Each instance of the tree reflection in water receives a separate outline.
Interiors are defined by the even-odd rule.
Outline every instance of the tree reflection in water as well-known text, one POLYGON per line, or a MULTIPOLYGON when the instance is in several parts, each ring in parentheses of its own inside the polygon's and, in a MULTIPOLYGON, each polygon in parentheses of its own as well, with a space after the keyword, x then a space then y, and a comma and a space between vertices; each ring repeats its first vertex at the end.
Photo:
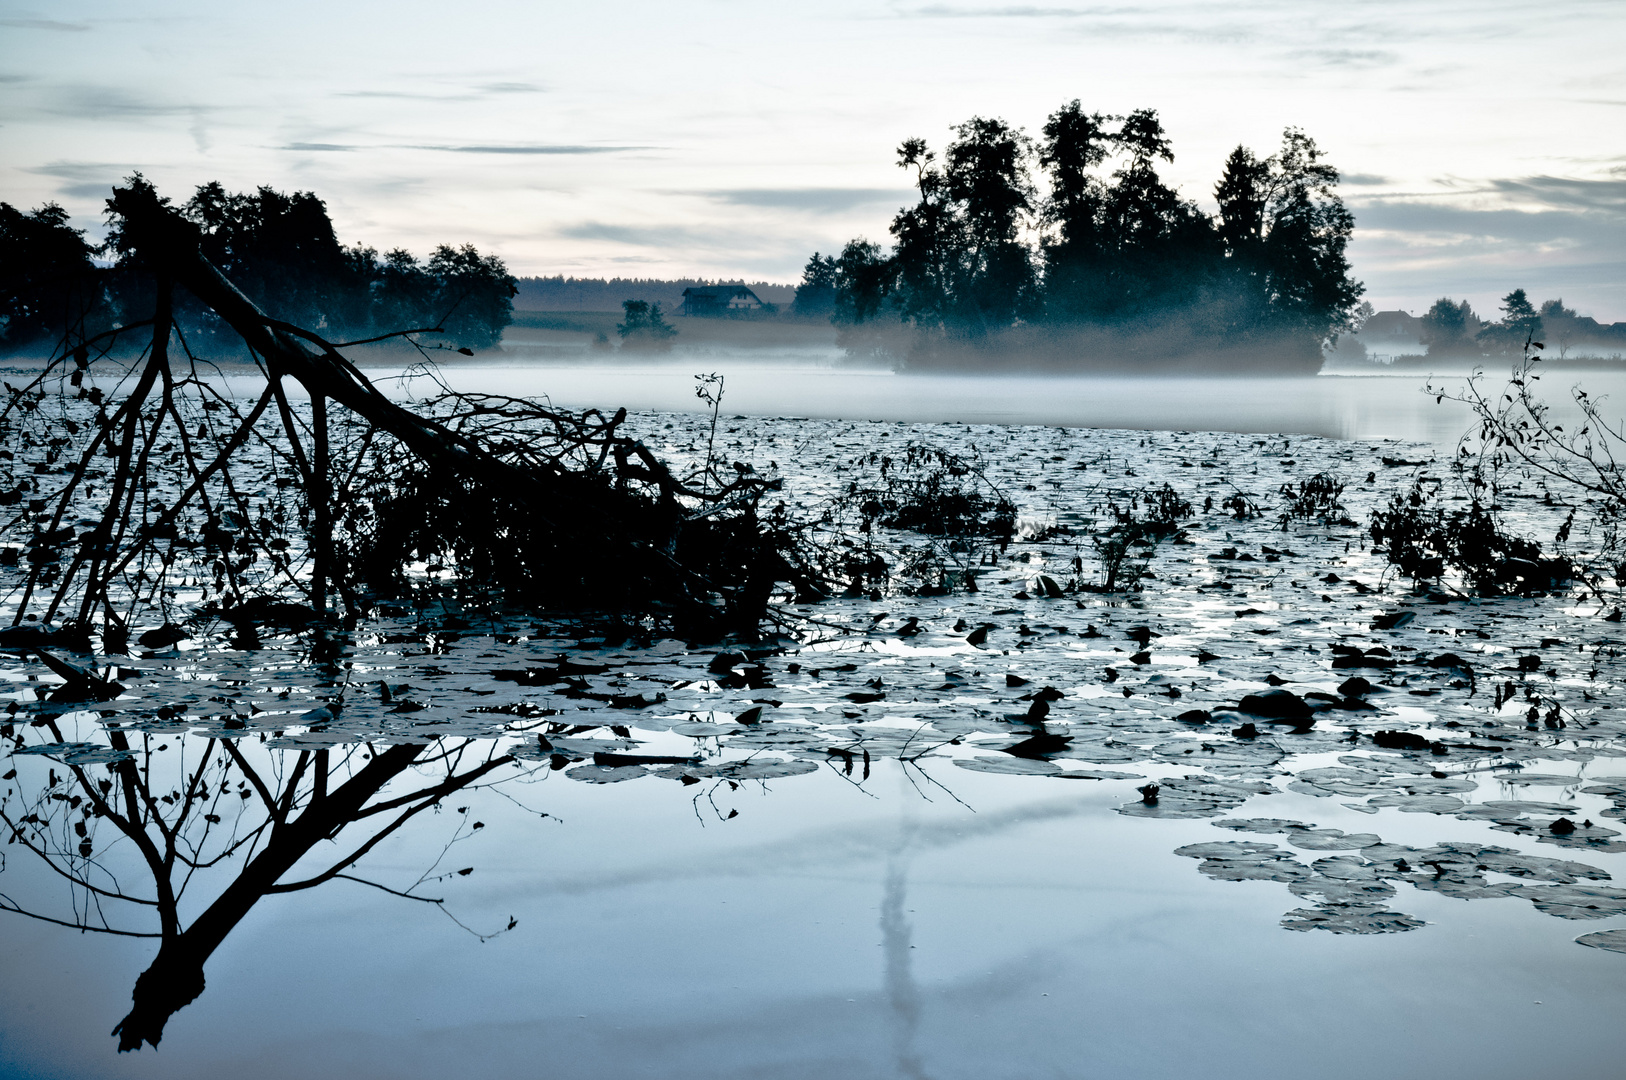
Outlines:
MULTIPOLYGON (((358 863, 425 810, 458 791, 499 782, 514 759, 489 740, 460 739, 390 745, 367 743, 287 753, 272 750, 257 766, 236 740, 210 738, 190 761, 187 738, 108 730, 105 745, 66 742, 61 716, 39 721, 54 741, 25 747, 58 759, 18 757, 0 812, 12 842, 31 852, 70 887, 70 915, 48 906, 43 897, 0 899, 13 912, 95 933, 158 938, 158 954, 136 981, 130 1011, 113 1030, 123 1051, 160 1043, 167 1020, 203 992, 207 960, 264 896, 310 889, 338 878, 363 883, 401 897, 442 906, 444 901, 415 891, 431 881, 434 865, 407 889, 395 889, 361 875, 358 863), (199 911, 191 899, 231 867, 238 870, 199 911), (130 883, 132 865, 150 879, 150 889, 130 883)), ((451 843, 484 826, 461 820, 451 843)))

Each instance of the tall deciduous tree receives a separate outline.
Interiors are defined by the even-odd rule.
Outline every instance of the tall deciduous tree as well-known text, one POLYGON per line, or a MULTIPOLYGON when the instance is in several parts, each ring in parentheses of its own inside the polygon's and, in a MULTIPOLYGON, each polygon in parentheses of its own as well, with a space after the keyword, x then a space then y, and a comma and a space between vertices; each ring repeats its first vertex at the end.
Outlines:
POLYGON ((835 293, 832 320, 839 326, 854 326, 873 321, 885 310, 896 289, 898 270, 898 260, 884 256, 880 245, 857 237, 845 245, 839 258, 835 260, 835 293))
POLYGON ((1105 221, 1112 243, 1112 257, 1104 305, 1108 317, 1145 319, 1177 307, 1189 307, 1198 301, 1218 252, 1212 224, 1193 202, 1182 199, 1157 173, 1156 162, 1173 163, 1172 147, 1155 110, 1141 109, 1127 115, 1113 138, 1122 160, 1107 190, 1105 221))
POLYGON ((1026 168, 1032 152, 1030 139, 1002 120, 975 117, 955 129, 957 138, 947 146, 944 157, 945 188, 960 227, 953 301, 954 321, 978 332, 1009 325, 1015 318, 1034 309, 1035 274, 1028 248, 1020 242, 1019 235, 1033 209, 1034 190, 1026 168))
POLYGON ((1309 136, 1296 128, 1285 130, 1282 148, 1274 160, 1267 232, 1263 240, 1263 259, 1272 328, 1334 339, 1348 327, 1350 314, 1365 288, 1349 276, 1347 246, 1353 231, 1353 216, 1334 190, 1340 176, 1309 136))
POLYGON ((1052 317, 1068 319, 1093 315, 1092 298, 1100 294, 1106 269, 1103 264, 1110 247, 1110 235, 1105 223, 1106 185, 1093 171, 1106 161, 1116 140, 1108 125, 1120 118, 1099 113, 1085 113, 1076 99, 1052 114, 1044 125, 1038 159, 1049 181, 1050 193, 1043 207, 1041 218, 1050 231, 1042 245, 1047 311, 1052 317))
POLYGON ((1467 300, 1456 302, 1447 297, 1440 297, 1422 317, 1422 339, 1429 356, 1456 355, 1478 352, 1474 339, 1481 324, 1467 300))

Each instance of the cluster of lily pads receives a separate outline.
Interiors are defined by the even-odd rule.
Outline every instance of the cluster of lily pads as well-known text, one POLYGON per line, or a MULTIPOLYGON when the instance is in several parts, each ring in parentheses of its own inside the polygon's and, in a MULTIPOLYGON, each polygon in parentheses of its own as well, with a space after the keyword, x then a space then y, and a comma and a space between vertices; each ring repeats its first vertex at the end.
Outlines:
MULTIPOLYGON (((735 418, 719 431, 717 449, 778 473, 789 513, 813 519, 852 482, 851 464, 889 446, 929 443, 976 463, 1019 513, 1008 544, 982 547, 955 590, 921 589, 906 579, 821 600, 783 595, 764 639, 719 644, 652 638, 648 629, 581 614, 516 612, 461 596, 426 572, 420 595, 381 605, 351 631, 267 616, 246 648, 239 628, 179 610, 138 629, 127 654, 86 656, 26 625, 0 645, 44 646, 120 688, 109 701, 61 692, 70 679, 18 659, 9 666, 12 749, 89 765, 112 760, 104 730, 261 741, 272 750, 464 738, 501 740, 518 763, 593 784, 678 783, 703 792, 824 772, 863 786, 883 760, 952 794, 955 770, 1121 786, 1126 816, 1206 819, 1235 832, 1284 837, 1286 843, 1225 839, 1178 848, 1214 879, 1279 881, 1306 904, 1283 918, 1288 929, 1364 933, 1412 930, 1421 921, 1388 908, 1400 883, 1462 899, 1522 897, 1547 914, 1586 919, 1626 915, 1626 896, 1604 868, 1531 853, 1540 844, 1608 861, 1626 849, 1606 822, 1626 817, 1626 778, 1608 760, 1626 755, 1619 635, 1608 604, 1567 595, 1479 599, 1398 579, 1361 524, 1401 486, 1451 479, 1424 447, 1310 438, 735 418), (1421 849, 1287 819, 1224 816, 1286 792, 1327 799, 1381 822, 1389 812, 1434 815, 1444 838, 1421 849), (1132 589, 1103 593, 1095 539, 1147 495, 1167 487, 1193 510, 1148 546, 1132 589), (1279 511, 1316 475, 1340 508, 1307 519, 1279 511), (49 715, 72 739, 44 741, 30 725, 49 715), (1559 799, 1519 798, 1545 786, 1563 789, 1559 799)), ((856 536, 831 519, 821 538, 899 567, 944 538, 876 525, 856 536)), ((656 414, 633 417, 669 461, 707 450, 709 418, 656 414)), ((1549 492, 1512 483, 1504 494, 1510 526, 1546 536, 1567 511, 1549 492)), ((1626 929, 1583 937, 1598 947, 1626 950, 1626 929)))

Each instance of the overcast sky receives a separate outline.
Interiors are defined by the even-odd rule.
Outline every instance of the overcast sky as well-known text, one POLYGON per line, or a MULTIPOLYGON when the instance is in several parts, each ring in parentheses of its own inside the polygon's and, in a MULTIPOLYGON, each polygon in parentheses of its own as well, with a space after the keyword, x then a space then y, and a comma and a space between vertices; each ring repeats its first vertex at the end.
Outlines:
POLYGON ((471 242, 502 255, 515 272, 640 276, 711 275, 794 281, 811 250, 831 251, 858 233, 885 241, 887 221, 907 194, 893 148, 910 135, 942 144, 950 126, 975 114, 999 116, 1036 134, 1048 113, 1075 96, 1090 110, 1158 109, 1173 139, 1177 160, 1164 174, 1205 206, 1225 153, 1239 141, 1267 153, 1288 124, 1306 128, 1345 174, 1344 195, 1356 213, 1355 269, 1377 307, 1423 308, 1438 295, 1466 296, 1485 314, 1515 285, 1607 320, 1626 320, 1626 7, 1620 0, 1129 3, 1094 6, 707 2, 665 3, 214 1, 0 3, 0 199, 29 208, 54 198, 92 227, 111 183, 137 168, 177 198, 202 182, 312 190, 326 200, 343 240, 425 251, 438 242, 471 242))

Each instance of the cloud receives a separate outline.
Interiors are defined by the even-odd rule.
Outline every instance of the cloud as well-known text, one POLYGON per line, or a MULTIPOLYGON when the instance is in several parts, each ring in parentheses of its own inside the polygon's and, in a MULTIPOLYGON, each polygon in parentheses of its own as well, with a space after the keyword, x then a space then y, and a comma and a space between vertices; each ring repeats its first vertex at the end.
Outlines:
POLYGON ((659 149, 651 146, 598 146, 555 144, 485 145, 446 145, 422 144, 406 146, 401 148, 456 153, 506 155, 588 155, 659 149))
POLYGON ((1293 51, 1287 54, 1290 59, 1337 67, 1351 67, 1370 68, 1396 64, 1402 59, 1399 55, 1391 51, 1378 49, 1312 48, 1293 51))
POLYGON ((862 206, 886 203, 902 204, 911 200, 912 192, 901 189, 814 187, 807 188, 721 189, 697 192, 704 197, 724 204, 800 211, 812 213, 836 213, 862 206))
POLYGON ((433 100, 461 100, 459 96, 441 95, 419 92, 378 90, 362 90, 358 91, 345 91, 337 92, 335 96, 345 98, 378 99, 433 100))
POLYGON ((65 32, 84 32, 92 29, 88 23, 72 23, 46 19, 14 18, 2 18, 0 22, 0 27, 65 32))
POLYGON ((926 18, 1072 18, 1106 15, 1144 14, 1146 9, 1127 7, 1105 8, 1064 8, 1027 5, 1012 5, 997 7, 958 7, 940 4, 935 4, 900 12, 906 16, 926 18))
POLYGON ((1524 203, 1534 203, 1542 206, 1604 213, 1614 216, 1626 216, 1626 176, 1599 180, 1577 179, 1542 175, 1515 179, 1492 180, 1491 190, 1524 203))
POLYGON ((440 92, 417 90, 392 90, 370 89, 337 92, 335 96, 345 98, 426 101, 430 102, 459 103, 474 101, 493 95, 543 93, 546 89, 531 82, 507 81, 495 81, 452 92, 440 92))
MULTIPOLYGON (((1351 253, 1356 271, 1382 306, 1423 306, 1440 295, 1470 298, 1476 307, 1490 311, 1494 299, 1519 286, 1541 297, 1562 296, 1575 307, 1606 322, 1626 318, 1620 299, 1626 286, 1626 214, 1619 191, 1593 189, 1585 182, 1558 185, 1558 199, 1577 199, 1577 205, 1538 207, 1463 203, 1458 191, 1436 198, 1376 196, 1349 200, 1357 222, 1351 253)), ((1527 181, 1501 181, 1492 189, 1509 186, 1522 192, 1527 181)), ((1537 195, 1550 195, 1541 185, 1532 185, 1537 195)), ((1467 196, 1483 200, 1486 192, 1482 189, 1467 196)))
POLYGON ((211 111, 208 107, 185 104, 174 104, 155 101, 131 93, 121 88, 97 85, 82 84, 65 86, 58 89, 44 111, 57 115, 94 119, 112 116, 129 118, 188 115, 196 119, 204 113, 211 111))
POLYGON ((92 182, 76 183, 64 185, 58 189, 58 193, 69 198, 84 199, 105 198, 111 196, 113 186, 115 181, 111 180, 102 183, 92 182))
POLYGON ((556 234, 563 238, 597 240, 626 245, 659 248, 714 248, 730 246, 731 240, 713 229, 676 226, 638 226, 589 221, 559 227, 556 234))
POLYGON ((495 82, 481 85, 477 89, 487 93, 500 94, 527 93, 541 93, 545 92, 544 88, 531 83, 519 82, 495 82))
POLYGON ((1614 212, 1604 220, 1589 211, 1570 209, 1525 210, 1507 207, 1481 209, 1418 200, 1377 198, 1364 202, 1352 202, 1358 230, 1379 230, 1420 246, 1434 246, 1445 243, 1553 248, 1567 246, 1597 249, 1626 240, 1626 213, 1614 212))
POLYGON ((1381 175, 1364 173, 1343 173, 1340 177, 1341 183, 1353 186, 1378 186, 1390 183, 1389 179, 1381 175))
POLYGON ((797 278, 811 250, 839 250, 840 242, 816 230, 776 227, 777 222, 752 217, 748 222, 729 219, 671 224, 661 222, 631 223, 587 219, 549 229, 545 238, 556 250, 565 241, 583 241, 592 265, 624 267, 628 277, 698 272, 715 276, 745 276, 751 280, 777 281, 797 278))
POLYGON ((659 149, 647 146, 595 146, 559 144, 480 145, 426 144, 382 144, 374 146, 340 143, 294 141, 279 146, 275 149, 293 152, 353 152, 374 149, 402 149, 452 153, 498 155, 591 155, 659 149))
POLYGON ((111 195, 111 188, 140 167, 131 163, 92 162, 82 161, 57 161, 44 165, 25 167, 19 171, 53 178, 61 182, 56 188, 56 195, 68 199, 101 200, 111 195))
POLYGON ((135 167, 125 164, 98 162, 58 161, 47 164, 22 168, 24 172, 70 180, 95 180, 111 175, 125 175, 135 167))

